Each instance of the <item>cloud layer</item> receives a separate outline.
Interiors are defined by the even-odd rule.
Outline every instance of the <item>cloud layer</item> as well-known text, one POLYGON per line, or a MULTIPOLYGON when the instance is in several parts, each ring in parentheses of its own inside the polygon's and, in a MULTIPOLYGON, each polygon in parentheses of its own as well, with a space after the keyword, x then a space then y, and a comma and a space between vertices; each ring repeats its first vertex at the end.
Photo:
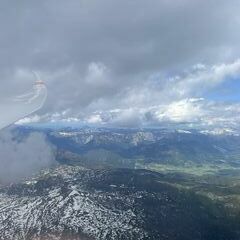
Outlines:
POLYGON ((1 8, 0 23, 3 35, 0 41, 1 56, 0 61, 0 79, 1 83, 0 100, 10 95, 21 94, 33 80, 32 69, 38 72, 48 85, 49 95, 48 101, 45 107, 39 114, 24 120, 24 122, 44 120, 49 121, 80 121, 87 124, 108 124, 116 126, 135 126, 160 125, 166 122, 191 122, 204 124, 208 122, 217 123, 222 118, 233 121, 238 121, 238 103, 227 103, 225 98, 218 93, 219 102, 211 98, 212 92, 219 90, 228 82, 233 86, 239 80, 240 62, 239 58, 240 50, 240 35, 239 31, 240 19, 238 12, 240 5, 239 0, 182 0, 172 1, 166 0, 154 1, 134 0, 112 1, 108 0, 98 1, 73 0, 69 1, 57 0, 49 1, 45 0, 36 2, 28 0, 20 1, 15 0, 10 2, 4 1, 1 8), (229 112, 225 111, 225 107, 232 110, 229 112))
MULTIPOLYGON (((159 74, 151 76, 141 85, 132 85, 131 88, 127 87, 111 97, 106 97, 98 98, 87 106, 82 108, 81 111, 77 111, 78 108, 69 108, 65 110, 52 113, 47 113, 40 116, 36 115, 21 120, 19 124, 31 123, 44 121, 45 122, 69 122, 97 126, 139 127, 166 126, 169 124, 183 124, 188 127, 200 127, 205 128, 224 127, 239 128, 240 118, 240 103, 225 101, 223 96, 221 101, 216 101, 210 98, 203 97, 216 89, 220 90, 222 85, 231 82, 237 81, 240 71, 240 59, 231 63, 208 66, 200 64, 195 65, 178 75, 173 76, 163 80, 159 74)), ((100 66, 95 64, 94 68, 100 66)), ((100 69, 105 69, 102 65, 100 69)))

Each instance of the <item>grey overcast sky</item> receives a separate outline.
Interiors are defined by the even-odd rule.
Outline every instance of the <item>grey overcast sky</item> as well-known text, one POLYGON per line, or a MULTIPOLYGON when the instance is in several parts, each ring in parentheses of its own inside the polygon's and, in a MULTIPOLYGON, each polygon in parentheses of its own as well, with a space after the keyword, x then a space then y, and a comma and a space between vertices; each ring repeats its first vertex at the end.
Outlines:
POLYGON ((47 121, 61 121, 74 122, 78 121, 88 124, 111 126, 161 126, 167 122, 194 124, 203 126, 230 127, 238 127, 240 108, 239 84, 240 64, 240 0, 120 0, 43 0, 39 1, 25 0, 1 0, 0 5, 0 79, 1 83, 0 100, 12 95, 21 94, 30 87, 33 80, 32 70, 37 71, 45 81, 48 88, 49 96, 45 107, 37 114, 23 120, 22 122, 47 121))

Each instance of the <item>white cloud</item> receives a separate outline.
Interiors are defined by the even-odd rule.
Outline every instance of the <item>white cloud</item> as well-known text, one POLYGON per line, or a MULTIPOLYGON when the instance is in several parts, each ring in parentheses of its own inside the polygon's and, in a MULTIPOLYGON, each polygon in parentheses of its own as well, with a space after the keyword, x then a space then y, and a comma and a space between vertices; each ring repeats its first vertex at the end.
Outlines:
POLYGON ((0 183, 8 183, 20 180, 23 178, 25 178, 37 173, 41 170, 55 164, 54 150, 50 144, 46 141, 45 136, 39 133, 33 133, 28 136, 22 137, 20 141, 12 132, 6 130, 1 132, 0 141, 0 162, 1 166, 0 171, 0 183))
POLYGON ((92 124, 102 124, 103 122, 100 114, 96 114, 94 115, 90 115, 86 120, 87 123, 92 124))
POLYGON ((116 88, 110 96, 105 94, 103 88, 107 87, 104 82, 108 75, 108 71, 105 65, 93 62, 88 65, 87 75, 91 81, 88 84, 87 90, 83 88, 84 91, 92 92, 93 95, 89 105, 80 104, 81 108, 76 107, 82 101, 73 95, 71 101, 75 101, 71 107, 73 108, 63 109, 51 113, 36 115, 22 120, 17 123, 32 123, 40 121, 63 122, 81 122, 85 124, 101 125, 128 126, 143 126, 160 125, 167 122, 177 123, 184 122, 198 124, 206 126, 221 125, 236 125, 239 120, 238 114, 240 110, 239 104, 216 102, 203 98, 204 94, 214 89, 230 79, 236 78, 240 73, 240 60, 233 61, 235 62, 209 66, 202 64, 196 64, 182 73, 165 79, 160 73, 150 74, 142 84, 132 84, 131 87, 116 88), (90 84, 93 87, 89 88, 90 84))
POLYGON ((201 98, 188 98, 163 104, 140 107, 132 107, 113 109, 102 111, 98 111, 94 113, 87 113, 77 117, 64 117, 60 114, 55 113, 54 115, 48 114, 43 117, 45 118, 36 116, 32 118, 23 119, 20 123, 22 124, 35 123, 37 120, 46 122, 69 123, 80 123, 97 126, 132 127, 140 127, 163 126, 169 123, 174 124, 185 124, 186 126, 208 128, 222 127, 227 128, 239 128, 240 124, 240 103, 220 103, 201 98))
POLYGON ((175 92, 176 96, 181 97, 187 97, 196 95, 198 96, 202 94, 207 91, 211 90, 216 87, 220 85, 224 82, 237 77, 240 75, 240 59, 236 59, 234 62, 215 65, 208 67, 204 65, 196 65, 193 67, 194 71, 188 71, 185 75, 181 76, 177 76, 171 79, 172 83, 167 90, 175 92))
POLYGON ((26 117, 22 119, 15 123, 18 125, 22 125, 32 123, 36 123, 40 122, 41 118, 40 116, 35 114, 36 115, 31 115, 33 116, 26 117))
POLYGON ((165 106, 163 109, 160 109, 155 112, 156 117, 160 122, 163 121, 185 122, 195 122, 200 121, 201 117, 205 114, 204 110, 202 107, 202 103, 203 99, 182 99, 184 100, 177 101, 165 106))

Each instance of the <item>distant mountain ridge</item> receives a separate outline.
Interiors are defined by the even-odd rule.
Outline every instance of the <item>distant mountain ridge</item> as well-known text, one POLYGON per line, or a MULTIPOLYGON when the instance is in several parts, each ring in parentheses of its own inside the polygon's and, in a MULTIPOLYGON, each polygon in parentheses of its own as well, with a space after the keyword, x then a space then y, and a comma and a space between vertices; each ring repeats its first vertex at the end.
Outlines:
MULTIPOLYGON (((79 155, 79 161, 90 161, 97 156, 101 156, 100 163, 107 161, 110 155, 112 162, 116 161, 116 166, 124 167, 124 163, 128 167, 132 167, 139 161, 143 164, 155 163, 160 164, 182 165, 186 164, 225 163, 236 166, 240 166, 240 136, 229 134, 208 134, 197 131, 171 131, 163 129, 144 129, 140 130, 112 129, 89 129, 71 130, 51 131, 47 133, 50 142, 57 146, 61 153, 68 152, 79 155)), ((64 160, 64 156, 60 156, 60 160, 64 160)))

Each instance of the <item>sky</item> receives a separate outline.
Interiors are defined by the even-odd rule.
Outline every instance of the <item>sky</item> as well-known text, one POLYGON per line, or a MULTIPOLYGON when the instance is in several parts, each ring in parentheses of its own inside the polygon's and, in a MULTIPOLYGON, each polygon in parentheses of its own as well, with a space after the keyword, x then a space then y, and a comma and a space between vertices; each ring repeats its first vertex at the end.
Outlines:
POLYGON ((189 127, 200 126, 204 128, 217 127, 238 128, 240 120, 240 30, 240 0, 124 0, 120 1, 110 0, 71 0, 13 1, 2 0, 0 11, 0 27, 1 31, 0 46, 0 101, 11 96, 22 94, 30 88, 34 78, 32 71, 36 71, 46 83, 48 90, 48 99, 41 111, 22 120, 18 123, 30 123, 41 122, 79 124, 110 127, 161 127, 170 124, 184 124, 189 127))

